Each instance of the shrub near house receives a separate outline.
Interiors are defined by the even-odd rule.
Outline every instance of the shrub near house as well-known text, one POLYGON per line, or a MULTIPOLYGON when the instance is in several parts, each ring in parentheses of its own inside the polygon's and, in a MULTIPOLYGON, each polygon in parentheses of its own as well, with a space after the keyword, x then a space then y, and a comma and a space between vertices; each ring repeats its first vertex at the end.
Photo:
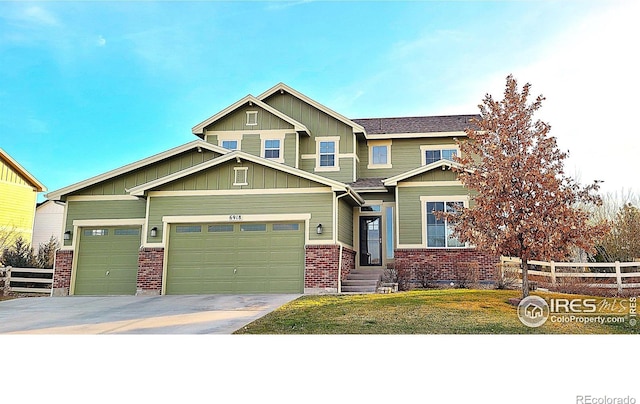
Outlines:
POLYGON ((401 118, 349 119, 282 83, 257 96, 249 95, 191 128, 198 140, 50 193, 47 198, 66 203, 63 245, 57 256, 54 286, 56 294, 300 293, 336 292, 352 270, 384 269, 392 264, 399 270, 425 265, 436 266, 438 280, 454 280, 459 262, 475 263, 480 280, 491 279, 498 258, 483 254, 451 237, 451 230, 446 220, 438 220, 433 213, 459 206, 468 206, 474 202, 451 169, 457 165, 451 160, 459 151, 454 138, 463 138, 472 115, 401 118))

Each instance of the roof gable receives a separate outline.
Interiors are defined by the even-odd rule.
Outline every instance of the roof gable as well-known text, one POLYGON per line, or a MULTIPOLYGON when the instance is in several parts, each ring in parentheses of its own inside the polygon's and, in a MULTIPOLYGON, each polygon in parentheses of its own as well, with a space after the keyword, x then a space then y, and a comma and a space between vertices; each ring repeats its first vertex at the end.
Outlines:
POLYGON ((259 95, 257 99, 264 100, 275 93, 280 92, 286 92, 306 103, 351 127, 354 133, 364 133, 365 129, 361 125, 331 109, 292 88, 281 82, 259 95))
POLYGON ((172 157, 189 150, 204 149, 221 154, 229 153, 229 150, 206 142, 201 140, 196 140, 185 144, 155 155, 110 171, 52 192, 46 195, 47 199, 58 200, 69 194, 98 184, 130 172, 136 170, 172 157))
POLYGON ((443 159, 427 165, 418 167, 414 169, 408 171, 386 179, 382 181, 385 186, 396 186, 400 182, 429 171, 440 168, 440 169, 455 168, 461 170, 463 169, 462 165, 458 163, 443 159))
POLYGON ((347 185, 342 183, 279 163, 275 162, 237 150, 222 156, 197 165, 189 168, 130 189, 129 193, 134 196, 144 196, 146 192, 153 189, 169 183, 192 175, 233 160, 240 161, 247 161, 289 174, 294 175, 329 187, 334 191, 343 191, 349 193, 356 202, 361 204, 365 201, 347 185))
POLYGON ((301 123, 263 102, 259 99, 251 95, 244 96, 245 97, 207 119, 196 125, 192 129, 192 133, 201 137, 204 137, 204 129, 208 126, 232 113, 243 106, 250 104, 254 104, 285 121, 292 125, 295 131, 309 134, 309 130, 301 123))
POLYGON ((2 160, 3 164, 10 168, 14 172, 18 175, 28 184, 33 187, 36 192, 40 192, 47 191, 47 188, 24 168, 5 151, 0 147, 0 160, 2 160))

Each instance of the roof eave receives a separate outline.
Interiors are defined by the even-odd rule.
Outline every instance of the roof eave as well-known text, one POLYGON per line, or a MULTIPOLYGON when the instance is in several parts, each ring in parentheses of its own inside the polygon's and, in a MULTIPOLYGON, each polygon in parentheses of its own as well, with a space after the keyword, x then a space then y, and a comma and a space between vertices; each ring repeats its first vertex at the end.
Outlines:
POLYGON ((46 192, 47 190, 46 186, 42 183, 34 176, 31 174, 14 159, 5 151, 0 147, 0 154, 9 165, 20 174, 29 182, 36 192, 46 192))

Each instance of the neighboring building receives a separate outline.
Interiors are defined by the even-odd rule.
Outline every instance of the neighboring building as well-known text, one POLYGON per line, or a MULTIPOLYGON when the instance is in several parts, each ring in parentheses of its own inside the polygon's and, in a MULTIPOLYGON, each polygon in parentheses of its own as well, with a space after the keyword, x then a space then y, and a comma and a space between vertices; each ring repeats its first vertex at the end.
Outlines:
POLYGON ((46 187, 41 183, 6 152, 0 148, 0 231, 10 236, 6 243, 9 244, 17 237, 21 237, 29 243, 32 242, 33 227, 37 196, 38 192, 46 191, 46 187))
POLYGON ((59 243, 62 233, 62 229, 64 218, 64 204, 49 200, 44 201, 44 202, 37 204, 33 229, 33 237, 32 246, 36 251, 41 244, 45 244, 49 242, 52 236, 56 238, 59 243))
POLYGON ((456 267, 460 262, 479 262, 481 279, 490 280, 497 260, 453 240, 446 222, 436 220, 433 211, 472 203, 469 194, 452 170, 452 156, 459 152, 454 139, 463 137, 473 115, 402 118, 349 119, 281 83, 256 97, 249 95, 193 127, 192 132, 200 139, 48 194, 49 199, 66 202, 63 248, 57 254, 54 287, 56 294, 178 294, 207 293, 315 293, 340 291, 341 283, 353 269, 384 268, 391 264, 400 269, 416 268, 427 263, 436 263, 440 280, 454 279, 456 267))

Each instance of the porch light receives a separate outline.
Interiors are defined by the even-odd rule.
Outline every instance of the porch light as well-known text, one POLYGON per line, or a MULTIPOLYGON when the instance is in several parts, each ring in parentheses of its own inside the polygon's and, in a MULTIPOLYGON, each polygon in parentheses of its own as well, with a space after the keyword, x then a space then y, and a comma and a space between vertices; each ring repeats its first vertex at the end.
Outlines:
POLYGON ((63 239, 66 240, 70 240, 71 238, 71 232, 72 231, 68 230, 63 233, 63 239))
POLYGON ((150 232, 150 236, 153 237, 157 237, 157 229, 158 231, 157 227, 153 227, 150 232))
POLYGON ((323 232, 323 228, 322 224, 318 224, 317 228, 316 229, 317 234, 322 234, 323 232))

